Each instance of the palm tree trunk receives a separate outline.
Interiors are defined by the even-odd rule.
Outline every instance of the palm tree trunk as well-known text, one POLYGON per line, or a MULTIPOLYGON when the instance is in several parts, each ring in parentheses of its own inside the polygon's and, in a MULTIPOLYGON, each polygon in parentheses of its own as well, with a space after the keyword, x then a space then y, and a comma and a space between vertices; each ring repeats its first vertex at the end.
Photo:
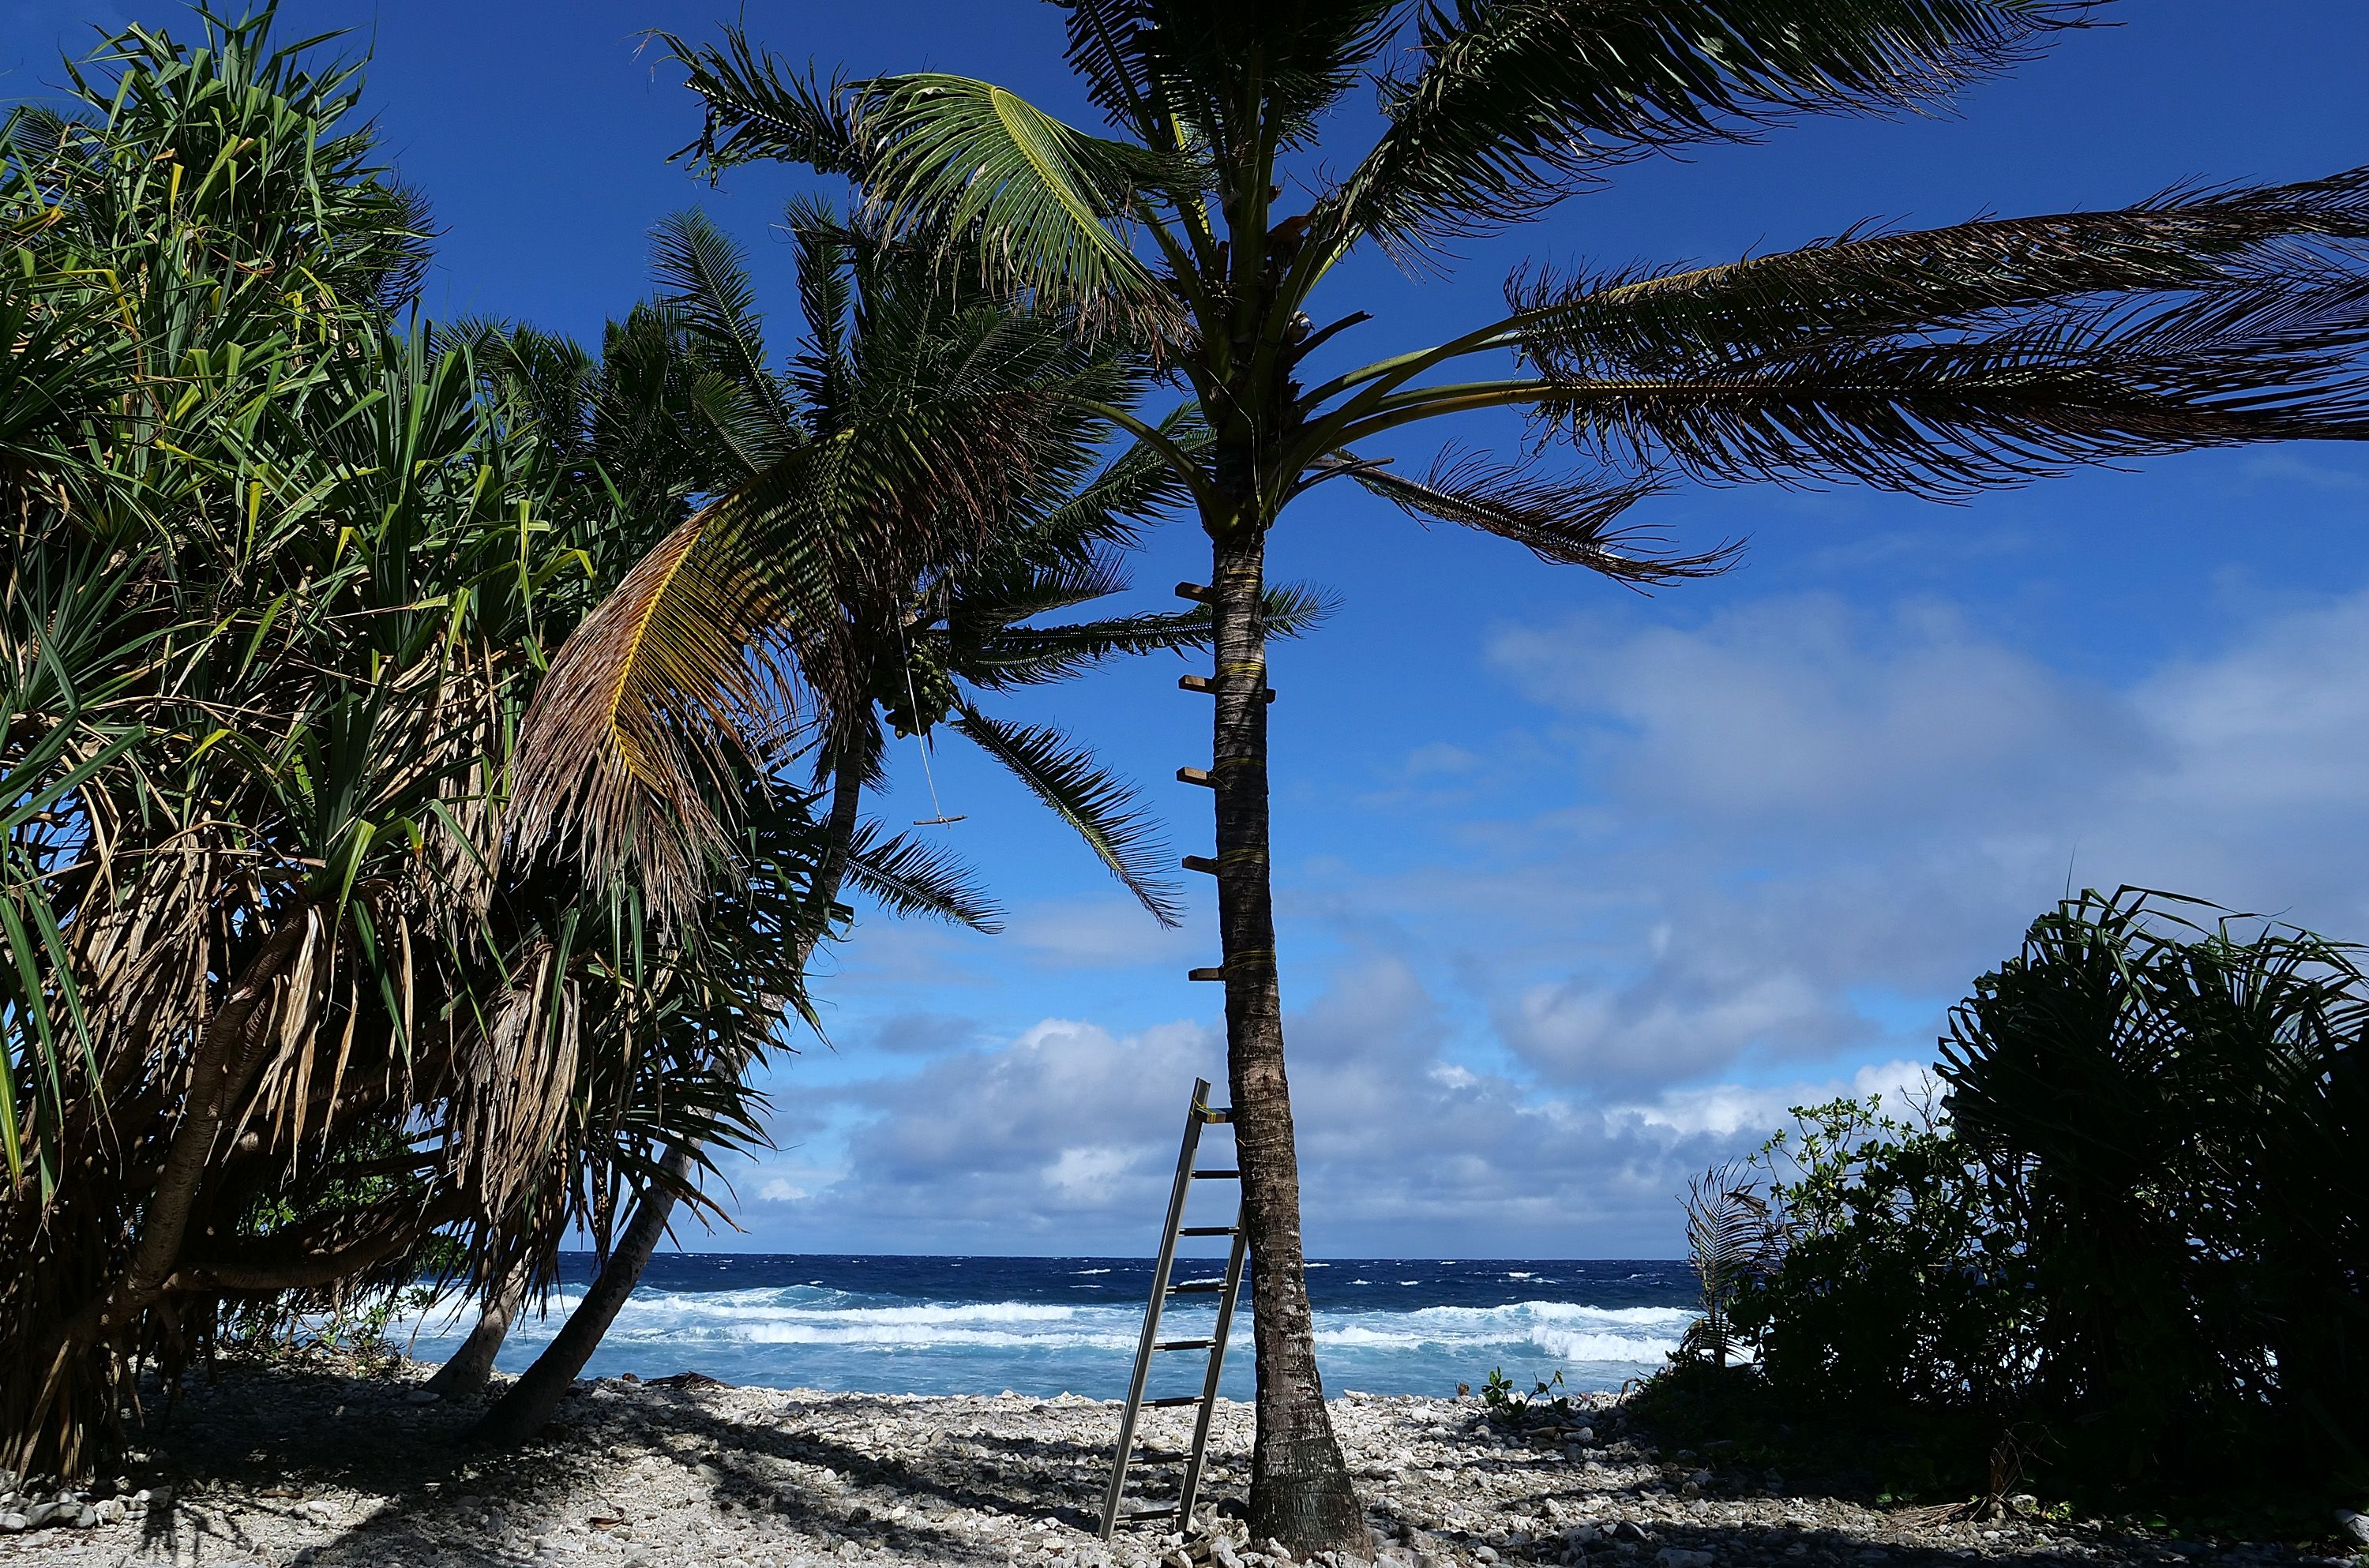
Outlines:
MULTIPOLYGON (((480 1442, 507 1448, 533 1440, 555 1417, 559 1402, 599 1345, 638 1282, 641 1273, 668 1228, 675 1200, 672 1190, 655 1186, 645 1193, 602 1268, 558 1333, 527 1369, 488 1410, 471 1435, 480 1442)), ((680 1147, 668 1154, 662 1166, 671 1182, 688 1182, 693 1167, 693 1153, 680 1147)))
MULTIPOLYGON (((480 1442, 510 1447, 531 1440, 553 1419, 561 1400, 601 1342, 668 1229, 676 1201, 674 1185, 688 1182, 694 1165, 695 1149, 671 1150, 662 1166, 671 1183, 644 1191, 623 1233, 580 1303, 531 1366, 486 1414, 473 1434, 480 1442)), ((833 769, 832 802, 820 858, 810 890, 808 918, 802 922, 798 960, 802 967, 823 932, 828 910, 843 882, 853 841, 860 821, 863 769, 844 758, 833 769)))
POLYGON ((489 1381, 498 1353, 523 1303, 530 1270, 522 1262, 505 1275, 494 1299, 486 1303, 476 1324, 459 1350, 428 1380, 427 1389, 451 1402, 479 1398, 489 1381))
POLYGON ((1250 1252, 1256 1372, 1256 1417, 1249 1523, 1253 1539, 1278 1539, 1299 1552, 1345 1549, 1370 1556, 1370 1537, 1329 1418, 1315 1356, 1302 1251, 1295 1139, 1286 1076, 1270 881, 1262 528, 1253 525, 1219 533, 1212 550, 1216 646, 1214 762, 1220 926, 1224 965, 1230 1100, 1250 1252))

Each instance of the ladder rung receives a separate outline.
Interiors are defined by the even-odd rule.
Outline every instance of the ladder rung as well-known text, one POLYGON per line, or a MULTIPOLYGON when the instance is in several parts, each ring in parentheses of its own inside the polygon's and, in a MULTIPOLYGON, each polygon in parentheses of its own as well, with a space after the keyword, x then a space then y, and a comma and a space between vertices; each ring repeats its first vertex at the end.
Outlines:
POLYGON ((1128 1519, 1148 1519, 1173 1516, 1176 1511, 1174 1504, 1132 1509, 1124 1514, 1123 1517, 1128 1519))
POLYGON ((1178 596, 1197 602, 1214 604, 1214 596, 1209 587, 1187 582, 1179 582, 1174 590, 1178 596))
POLYGON ((1201 1121, 1207 1125, 1223 1125, 1232 1123, 1231 1108, 1215 1108, 1204 1106, 1199 1109, 1198 1114, 1201 1121))
POLYGON ((1222 981, 1225 977, 1223 967, 1200 967, 1188 970, 1187 979, 1196 981, 1222 981))
MULTIPOLYGON (((1208 678, 1196 675, 1186 675, 1179 678, 1178 686, 1183 690, 1214 694, 1215 685, 1208 678)), ((1265 703, 1273 704, 1276 699, 1276 693, 1274 688, 1266 688, 1264 694, 1265 703)))
POLYGON ((1216 1344, 1215 1340, 1207 1338, 1157 1343, 1153 1348, 1157 1351, 1180 1351, 1213 1348, 1216 1344))
POLYGON ((1202 1402, 1202 1396, 1196 1394, 1160 1398, 1144 1402, 1146 1408, 1170 1408, 1194 1405, 1202 1402))
POLYGON ((1182 856, 1182 868, 1215 876, 1219 873, 1219 863, 1211 858, 1195 855, 1182 856))
POLYGON ((1212 788, 1216 787, 1214 778, 1209 771, 1187 766, 1179 768, 1175 775, 1178 781, 1212 788))
POLYGON ((1223 1290, 1223 1281, 1199 1281, 1171 1286, 1169 1289, 1171 1294, 1214 1294, 1223 1290))
POLYGON ((1197 1237, 1230 1236, 1238 1233, 1236 1227, 1225 1226, 1182 1227, 1177 1233, 1180 1238, 1197 1237))
POLYGON ((1241 1173, 1236 1169, 1196 1169, 1191 1173, 1195 1179, 1238 1179, 1241 1173))

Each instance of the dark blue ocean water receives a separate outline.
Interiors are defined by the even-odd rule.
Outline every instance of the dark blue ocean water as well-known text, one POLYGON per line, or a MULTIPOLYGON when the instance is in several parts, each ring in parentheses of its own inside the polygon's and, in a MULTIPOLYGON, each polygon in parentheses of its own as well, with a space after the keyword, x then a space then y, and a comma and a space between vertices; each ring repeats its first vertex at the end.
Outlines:
MULTIPOLYGON (((888 1392, 1123 1395, 1150 1288, 1148 1259, 723 1254, 675 1253, 658 1256, 588 1370, 589 1375, 705 1373, 734 1383, 888 1392)), ((1320 1362, 1328 1391, 1452 1395, 1459 1380, 1479 1387, 1494 1368, 1524 1384, 1562 1371, 1566 1388, 1607 1391, 1658 1367, 1691 1321, 1694 1281, 1686 1264, 1667 1261, 1329 1259, 1309 1266, 1320 1362)), ((589 1256, 566 1259, 566 1287, 544 1322, 530 1318, 512 1333, 499 1365, 515 1372, 542 1346, 590 1270, 589 1256)), ((467 1330, 468 1317, 437 1310, 418 1322, 415 1355, 441 1359, 467 1330)), ((1198 1337, 1214 1317, 1207 1299, 1184 1297, 1164 1314, 1162 1337, 1198 1337)), ((1223 1386, 1236 1399, 1251 1393, 1246 1288, 1223 1386)), ((1166 1356, 1156 1394, 1196 1385, 1198 1356, 1166 1356)), ((1221 1264, 1198 1259, 1180 1265, 1177 1278, 1214 1276, 1221 1264)))

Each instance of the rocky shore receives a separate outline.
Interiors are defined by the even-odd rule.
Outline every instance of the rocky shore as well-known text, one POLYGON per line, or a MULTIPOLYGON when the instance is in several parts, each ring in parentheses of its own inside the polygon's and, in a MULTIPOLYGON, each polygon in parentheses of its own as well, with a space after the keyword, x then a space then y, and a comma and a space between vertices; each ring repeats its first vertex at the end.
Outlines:
MULTIPOLYGON (((1189 1532, 1127 1528, 1107 1546, 1094 1538, 1118 1407, 1082 1398, 875 1396, 726 1387, 700 1378, 582 1383, 543 1443, 510 1454, 479 1453, 464 1441, 474 1411, 433 1401, 415 1364, 388 1378, 302 1369, 238 1368, 193 1377, 146 1448, 125 1458, 120 1477, 70 1494, 0 1483, 0 1560, 53 1566, 169 1563, 223 1568, 460 1568, 464 1565, 585 1563, 589 1568, 803 1568, 807 1565, 980 1564, 990 1568, 1269 1568, 1288 1559, 1234 1518, 1246 1486, 1250 1410, 1229 1402, 1216 1414, 1207 1504, 1189 1532)), ((2169 1540, 2030 1517, 1951 1522, 1932 1510, 1883 1510, 1789 1490, 1781 1477, 1659 1454, 1629 1432, 1617 1401, 1581 1398, 1561 1424, 1514 1432, 1487 1420, 1481 1402, 1350 1395, 1338 1401, 1335 1419, 1371 1516, 1379 1563, 1397 1568, 1562 1562, 1596 1568, 1949 1568, 1994 1562, 2274 1564, 2340 1562, 2268 1545, 2169 1540)), ((1154 1500, 1190 1436, 1186 1412, 1149 1412, 1145 1496, 1154 1500)))

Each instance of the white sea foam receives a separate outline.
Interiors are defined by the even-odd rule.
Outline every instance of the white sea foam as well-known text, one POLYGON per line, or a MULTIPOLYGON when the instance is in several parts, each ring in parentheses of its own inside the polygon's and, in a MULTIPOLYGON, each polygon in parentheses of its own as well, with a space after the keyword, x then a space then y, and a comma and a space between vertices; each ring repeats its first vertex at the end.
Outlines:
MULTIPOLYGON (((1141 1323, 1140 1299, 1038 1301, 933 1302, 806 1285, 716 1290, 641 1289, 626 1303, 590 1369, 593 1375, 700 1368, 738 1381, 948 1393, 1024 1384, 1047 1394, 1068 1389, 1104 1398, 1120 1394, 1141 1323)), ((1406 1298, 1381 1290, 1359 1293, 1360 1305, 1319 1310, 1315 1334, 1330 1383, 1408 1391, 1436 1391, 1502 1366, 1519 1382, 1561 1368, 1570 1388, 1613 1389, 1676 1349, 1694 1313, 1680 1307, 1597 1307, 1564 1301, 1532 1300, 1491 1306, 1387 1307, 1406 1298)), ((419 1314, 417 1353, 432 1357, 450 1354, 473 1317, 473 1303, 456 1293, 419 1314)), ((548 1341, 582 1292, 572 1287, 552 1300, 547 1316, 527 1315, 504 1353, 504 1369, 517 1371, 548 1341)), ((1164 1320, 1177 1337, 1201 1337, 1214 1325, 1212 1309, 1189 1299, 1173 1303, 1164 1320)), ((1227 1386, 1232 1397, 1248 1397, 1247 1324, 1236 1324, 1240 1354, 1228 1356, 1227 1386)))
MULTIPOLYGON (((888 1305, 826 1288, 794 1287, 772 1289, 639 1292, 626 1304, 609 1336, 612 1343, 832 1346, 846 1351, 1126 1351, 1136 1343, 1142 1310, 1135 1304, 1074 1305, 1012 1301, 888 1305)), ((1566 1302, 1532 1301, 1491 1307, 1433 1307, 1404 1310, 1330 1310, 1316 1314, 1319 1346, 1360 1354, 1466 1358, 1525 1353, 1562 1362, 1633 1365, 1655 1362, 1675 1349, 1694 1314, 1677 1307, 1601 1308, 1566 1302)), ((571 1289, 554 1301, 549 1317, 521 1322, 515 1337, 522 1345, 547 1340, 580 1292, 571 1289)), ((462 1320, 450 1300, 422 1314, 419 1327, 430 1341, 458 1335, 462 1320)), ((1208 1310, 1173 1309, 1166 1320, 1187 1333, 1208 1310)))

